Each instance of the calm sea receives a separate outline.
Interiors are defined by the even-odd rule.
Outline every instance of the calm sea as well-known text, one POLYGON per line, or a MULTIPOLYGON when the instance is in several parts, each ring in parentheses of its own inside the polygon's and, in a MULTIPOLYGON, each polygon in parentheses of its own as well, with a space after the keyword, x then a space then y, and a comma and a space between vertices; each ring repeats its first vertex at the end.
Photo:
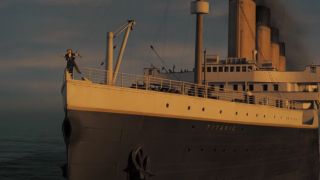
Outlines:
POLYGON ((11 118, 7 114, 6 119, 1 118, 0 125, 0 180, 63 180, 61 173, 60 167, 65 161, 65 148, 61 134, 61 124, 63 117, 55 118, 46 118, 42 115, 39 116, 35 115, 17 118, 14 114, 11 115, 16 118, 11 118))

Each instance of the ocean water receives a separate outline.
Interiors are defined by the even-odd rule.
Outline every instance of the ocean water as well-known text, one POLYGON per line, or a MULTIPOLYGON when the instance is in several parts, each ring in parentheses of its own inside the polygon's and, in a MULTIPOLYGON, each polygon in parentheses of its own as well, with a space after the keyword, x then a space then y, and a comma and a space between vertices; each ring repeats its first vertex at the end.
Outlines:
POLYGON ((3 180, 64 180, 63 179, 60 167, 65 161, 65 148, 61 131, 61 124, 63 117, 55 118, 40 118, 36 115, 11 118, 8 115, 5 120, 1 116, 0 127, 0 179, 3 180))

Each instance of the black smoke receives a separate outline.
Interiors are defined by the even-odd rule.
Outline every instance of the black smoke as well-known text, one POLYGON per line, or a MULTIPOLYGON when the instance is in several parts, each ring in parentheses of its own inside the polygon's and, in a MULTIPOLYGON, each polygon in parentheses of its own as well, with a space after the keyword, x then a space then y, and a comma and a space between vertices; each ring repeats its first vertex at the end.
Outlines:
POLYGON ((257 5, 263 5, 271 9, 271 25, 280 29, 280 41, 285 42, 286 46, 287 66, 288 70, 296 70, 304 68, 304 66, 312 63, 312 60, 310 58, 308 50, 305 45, 303 41, 304 36, 306 33, 306 27, 302 23, 298 21, 297 13, 290 11, 286 5, 290 5, 290 0, 256 0, 257 5))

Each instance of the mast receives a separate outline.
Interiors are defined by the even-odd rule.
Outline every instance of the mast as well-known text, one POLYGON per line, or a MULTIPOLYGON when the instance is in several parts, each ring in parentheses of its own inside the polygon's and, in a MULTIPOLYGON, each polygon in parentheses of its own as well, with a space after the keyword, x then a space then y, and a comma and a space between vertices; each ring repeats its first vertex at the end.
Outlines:
POLYGON ((198 0, 191 2, 191 12, 192 14, 196 14, 196 33, 195 52, 195 63, 194 78, 194 82, 197 84, 202 84, 202 80, 201 76, 202 72, 202 65, 203 53, 202 55, 203 49, 203 15, 209 13, 209 4, 207 1, 203 0, 198 0))
POLYGON ((112 84, 113 74, 113 56, 114 52, 113 49, 113 45, 114 33, 112 32, 108 32, 107 37, 107 54, 106 58, 107 56, 106 63, 107 61, 106 72, 107 72, 106 75, 106 81, 105 83, 110 85, 112 84))

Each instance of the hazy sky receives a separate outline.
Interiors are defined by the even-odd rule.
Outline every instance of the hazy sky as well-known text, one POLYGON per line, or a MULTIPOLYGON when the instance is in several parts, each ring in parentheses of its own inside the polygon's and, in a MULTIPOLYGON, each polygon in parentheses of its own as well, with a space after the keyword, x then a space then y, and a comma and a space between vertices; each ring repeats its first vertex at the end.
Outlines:
MULTIPOLYGON (((161 63, 148 47, 152 44, 170 67, 175 64, 177 68, 193 68, 193 51, 195 17, 189 13, 189 0, 0 0, 0 20, 1 24, 0 33, 0 72, 1 78, 0 99, 1 117, 15 116, 21 112, 37 113, 41 111, 47 113, 48 117, 58 114, 63 116, 61 95, 60 91, 65 63, 62 56, 67 48, 79 50, 83 57, 77 60, 80 67, 89 66, 99 67, 100 62, 105 58, 106 32, 115 30, 129 19, 135 19, 137 23, 129 39, 121 71, 133 73, 141 73, 142 68, 153 64, 160 67, 161 63)), ((277 21, 288 33, 291 40, 292 45, 287 50, 288 54, 297 57, 300 53, 304 58, 293 58, 292 62, 289 61, 290 67, 303 68, 304 63, 319 63, 320 27, 320 0, 276 0, 283 5, 277 7, 277 11, 282 13, 277 21)), ((211 13, 205 17, 205 46, 210 54, 219 54, 225 58, 227 51, 227 22, 228 0, 211 0, 211 13)))

